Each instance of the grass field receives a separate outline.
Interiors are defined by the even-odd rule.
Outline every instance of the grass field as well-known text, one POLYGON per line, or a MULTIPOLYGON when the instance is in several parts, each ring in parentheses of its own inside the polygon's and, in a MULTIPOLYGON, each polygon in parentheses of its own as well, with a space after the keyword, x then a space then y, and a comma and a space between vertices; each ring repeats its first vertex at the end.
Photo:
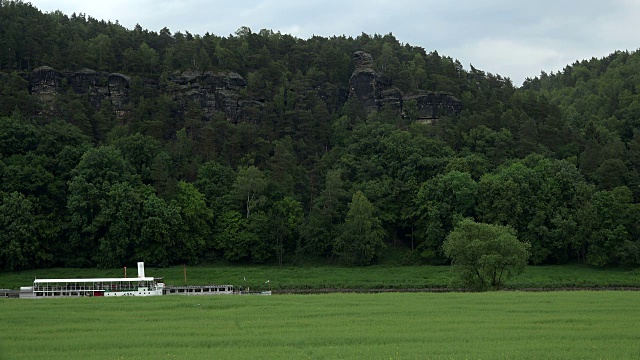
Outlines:
POLYGON ((460 293, 410 293, 253 296, 173 296, 142 298, 80 298, 27 300, 23 299, 0 299, 0 359, 262 359, 334 359, 640 359, 640 292, 576 291, 535 293, 524 292, 460 293))
MULTIPOLYGON (((449 266, 373 266, 361 268, 352 268, 333 266, 253 266, 187 266, 187 285, 224 284, 248 287, 257 290, 267 290, 270 286, 272 290, 293 289, 354 288, 364 289, 387 288, 397 289, 410 288, 439 288, 449 286, 452 275, 449 266), (266 280, 270 280, 269 285, 264 284, 266 280)), ((528 266, 524 273, 510 280, 506 285, 511 288, 548 287, 560 288, 565 287, 591 287, 624 286, 640 287, 640 269, 631 270, 619 269, 603 269, 580 265, 564 265, 562 266, 528 266)), ((100 270, 96 269, 42 269, 8 273, 0 273, 0 288, 19 289, 20 286, 29 286, 35 278, 119 277, 123 276, 123 269, 100 270)), ((167 284, 184 285, 184 276, 183 267, 179 267, 159 268, 147 267, 146 272, 147 276, 164 277, 167 284)), ((129 276, 136 276, 136 268, 132 265, 129 269, 129 276)))

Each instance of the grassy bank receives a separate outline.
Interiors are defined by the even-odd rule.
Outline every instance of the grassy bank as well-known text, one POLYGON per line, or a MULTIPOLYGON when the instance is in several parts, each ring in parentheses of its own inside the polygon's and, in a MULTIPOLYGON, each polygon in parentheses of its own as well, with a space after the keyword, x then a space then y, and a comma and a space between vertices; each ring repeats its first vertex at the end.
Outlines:
POLYGON ((499 292, 490 293, 334 294, 305 296, 287 295, 266 297, 236 296, 125 298, 88 298, 36 300, 0 299, 0 359, 71 359, 115 359, 308 358, 415 359, 466 358, 571 359, 640 358, 640 333, 636 330, 640 317, 640 292, 546 292, 545 293, 499 292))
MULTIPOLYGON (((375 266, 360 268, 349 268, 333 266, 309 266, 305 267, 281 266, 187 266, 187 285, 221 284, 249 287, 256 290, 318 289, 331 288, 375 289, 380 288, 402 289, 407 288, 440 288, 449 286, 452 274, 448 266, 375 266)), ((517 289, 526 288, 601 287, 625 286, 630 287, 640 287, 640 269, 631 270, 619 269, 603 269, 580 265, 566 265, 562 266, 529 266, 524 273, 507 282, 508 287, 517 289)), ((118 277, 123 277, 123 269, 102 270, 96 269, 45 269, 8 273, 0 273, 0 288, 10 288, 14 289, 31 284, 34 278, 118 277)), ((146 267, 146 276, 164 277, 167 284, 180 285, 185 284, 183 266, 159 268, 146 267)), ((129 276, 136 276, 136 270, 133 263, 129 270, 129 276)))

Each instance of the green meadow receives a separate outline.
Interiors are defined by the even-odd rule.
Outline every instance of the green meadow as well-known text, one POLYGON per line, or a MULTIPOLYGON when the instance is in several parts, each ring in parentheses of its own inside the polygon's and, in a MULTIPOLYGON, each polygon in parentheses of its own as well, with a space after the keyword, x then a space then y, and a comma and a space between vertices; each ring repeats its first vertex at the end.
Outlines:
POLYGON ((303 359, 623 359, 640 358, 640 292, 588 291, 558 292, 511 292, 481 293, 402 293, 251 296, 172 296, 141 298, 78 298, 30 300, 20 299, 0 299, 0 359, 303 359))

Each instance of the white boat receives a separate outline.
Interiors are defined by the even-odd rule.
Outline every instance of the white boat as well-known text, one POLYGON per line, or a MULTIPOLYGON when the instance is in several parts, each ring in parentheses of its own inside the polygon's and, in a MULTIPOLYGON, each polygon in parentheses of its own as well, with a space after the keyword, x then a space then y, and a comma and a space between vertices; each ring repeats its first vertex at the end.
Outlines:
POLYGON ((35 279, 31 291, 32 296, 23 296, 22 293, 28 293, 28 287, 21 289, 21 297, 29 297, 40 298, 57 297, 108 296, 152 296, 163 295, 165 284, 152 277, 146 277, 144 271, 144 262, 138 262, 138 277, 134 278, 97 278, 75 279, 35 279))

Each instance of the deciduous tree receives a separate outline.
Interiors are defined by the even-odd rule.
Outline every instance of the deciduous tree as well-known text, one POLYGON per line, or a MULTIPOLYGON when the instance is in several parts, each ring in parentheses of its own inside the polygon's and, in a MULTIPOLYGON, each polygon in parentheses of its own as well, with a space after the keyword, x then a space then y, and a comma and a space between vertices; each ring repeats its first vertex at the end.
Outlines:
POLYGON ((482 223, 478 223, 468 218, 458 223, 455 228, 447 237, 443 245, 444 252, 452 261, 453 269, 463 286, 469 287, 479 290, 497 289, 503 286, 505 281, 509 279, 512 275, 521 273, 525 268, 529 254, 529 244, 518 241, 514 228, 482 223))
POLYGON ((368 200, 363 193, 358 191, 353 195, 345 221, 342 225, 340 234, 335 241, 334 250, 342 262, 348 265, 357 266, 370 265, 381 253, 385 246, 384 241, 384 232, 382 228, 380 220, 375 216, 375 208, 368 200))

